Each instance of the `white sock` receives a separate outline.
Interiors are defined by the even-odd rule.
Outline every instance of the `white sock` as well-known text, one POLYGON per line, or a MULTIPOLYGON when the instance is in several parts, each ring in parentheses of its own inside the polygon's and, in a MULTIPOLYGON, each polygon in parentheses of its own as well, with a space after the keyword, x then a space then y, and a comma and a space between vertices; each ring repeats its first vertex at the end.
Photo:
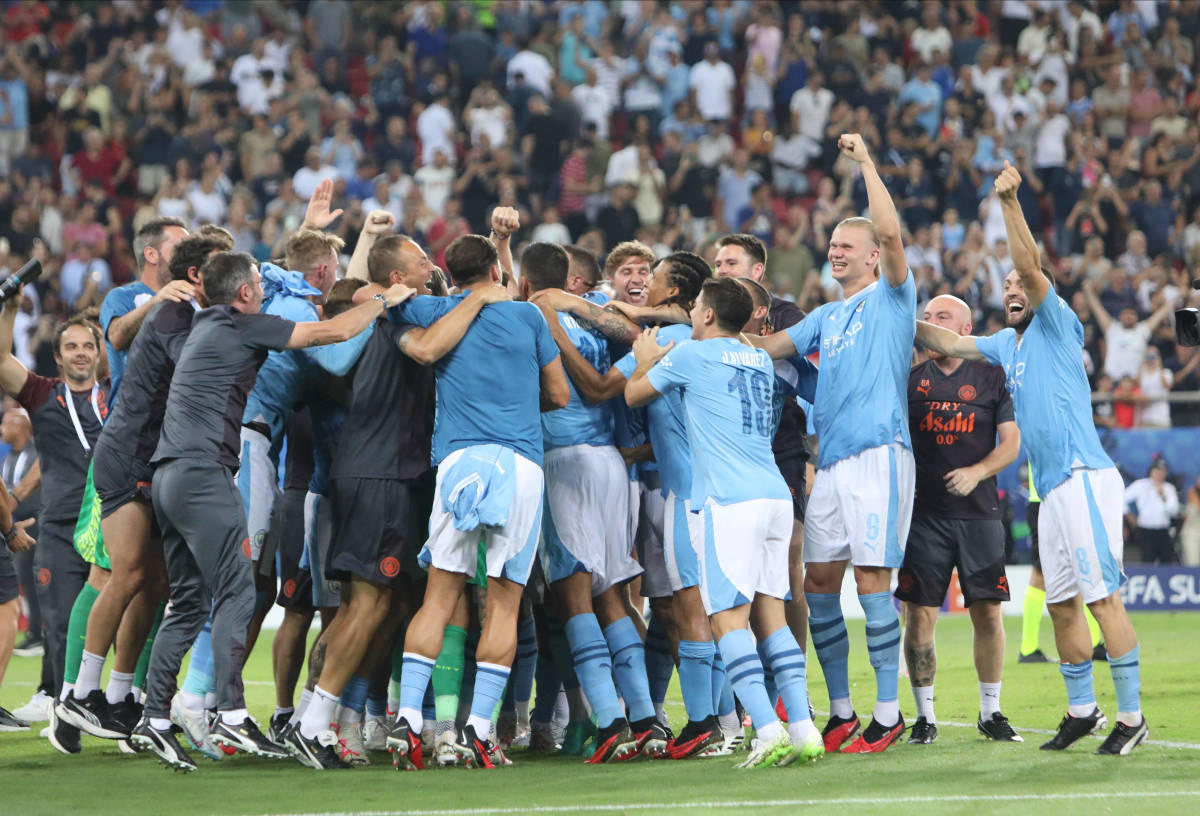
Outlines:
POLYGON ((934 710, 934 686, 932 685, 921 687, 913 686, 912 691, 916 705, 918 717, 923 717, 931 724, 936 722, 934 710))
POLYGON ((312 690, 305 688, 301 694, 300 700, 293 713, 289 721, 289 725, 298 725, 312 698, 312 690))
POLYGON ((151 727, 158 731, 169 731, 172 725, 170 720, 166 718, 150 718, 149 721, 151 727))
POLYGON ((396 721, 402 718, 406 719, 413 734, 419 735, 423 727, 423 715, 420 709, 401 707, 397 709, 396 721))
POLYGON ((394 716, 399 709, 399 705, 401 689, 401 685, 399 680, 394 680, 389 682, 387 705, 387 711, 390 716, 394 716))
POLYGON ((107 702, 111 704, 115 704, 123 702, 132 689, 133 673, 125 673, 114 670, 110 673, 106 696, 107 702))
POLYGON ((787 728, 788 734, 794 745, 802 745, 806 743, 814 737, 820 739, 820 733, 815 727, 811 719, 806 716, 805 719, 797 721, 789 721, 787 728))
POLYGON ((179 694, 180 705, 188 711, 192 713, 202 712, 204 709, 204 697, 182 689, 179 694))
POLYGON ((1000 711, 1000 702, 1001 682, 991 683, 979 682, 980 714, 980 718, 984 720, 990 720, 993 714, 1000 711))
POLYGON ((278 717, 286 715, 290 717, 295 711, 294 707, 282 707, 276 706, 273 717, 278 717))
POLYGON ((723 731, 742 731, 742 725, 738 718, 735 711, 718 717, 720 726, 723 731))
POLYGON ((1068 714, 1073 717, 1081 718, 1090 716, 1096 707, 1096 702, 1092 701, 1085 704, 1070 704, 1068 707, 1068 714))
POLYGON ((144 690, 136 686, 131 687, 131 692, 134 696, 135 703, 141 704, 144 698, 144 690))
POLYGON ((205 694, 203 706, 205 710, 215 710, 217 707, 217 696, 214 691, 210 691, 205 694))
POLYGON ((337 722, 341 723, 352 724, 361 723, 363 720, 363 713, 350 708, 342 707, 339 710, 337 722))
POLYGON ((320 733, 329 730, 338 702, 338 695, 331 694, 318 686, 313 689, 311 698, 300 721, 300 732, 306 739, 313 739, 320 733))
POLYGON ((515 701, 516 717, 518 725, 524 728, 528 728, 530 721, 530 700, 519 701, 515 701))
POLYGON ((666 722, 665 708, 662 703, 654 703, 653 705, 656 719, 660 722, 666 722))
POLYGON ((221 720, 224 724, 232 726, 238 726, 245 722, 248 717, 248 711, 244 708, 220 712, 221 720))
POLYGON ((854 715, 854 711, 849 697, 830 700, 830 715, 843 719, 851 719, 854 715))
POLYGON ((65 701, 73 690, 75 684, 66 682, 64 681, 63 685, 58 698, 59 701, 65 701))
POLYGON ((1118 711, 1117 718, 1118 721, 1130 727, 1135 727, 1141 724, 1142 720, 1142 713, 1139 709, 1132 712, 1124 712, 1118 711))
POLYGON ((874 719, 881 725, 885 727, 891 727, 898 723, 900 716, 898 701, 895 700, 887 702, 883 702, 877 701, 875 707, 873 714, 874 719))
POLYGON ((76 692, 75 696, 79 699, 83 699, 94 690, 100 688, 101 675, 105 661, 105 655, 97 655, 84 650, 82 654, 77 679, 74 685, 76 692))
POLYGON ((472 714, 467 719, 466 725, 474 727, 476 735, 484 739, 490 739, 492 727, 492 723, 490 718, 472 714))
POLYGON ((782 724, 776 720, 768 724, 764 724, 762 728, 755 729, 760 745, 775 740, 780 734, 784 733, 782 724))

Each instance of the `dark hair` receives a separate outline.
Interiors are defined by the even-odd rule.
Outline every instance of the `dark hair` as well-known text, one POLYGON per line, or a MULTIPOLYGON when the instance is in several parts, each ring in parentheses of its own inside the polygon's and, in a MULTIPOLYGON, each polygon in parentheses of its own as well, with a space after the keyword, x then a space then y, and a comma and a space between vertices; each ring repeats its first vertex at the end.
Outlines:
POLYGON ((195 234, 201 235, 221 241, 223 251, 232 251, 235 245, 235 239, 232 233, 228 230, 218 225, 210 223, 203 224, 196 230, 195 234))
POLYGON ((754 235, 742 233, 736 233, 721 237, 717 242, 718 248, 733 245, 743 248, 750 257, 753 263, 765 264, 767 259, 767 251, 763 242, 754 235))
POLYGON ((332 318, 354 307, 353 296, 357 290, 367 285, 367 282, 356 278, 345 278, 334 283, 323 307, 323 313, 325 318, 332 318))
POLYGON ((699 294, 704 283, 712 278, 712 270, 700 255, 687 251, 677 251, 661 259, 655 264, 655 268, 664 263, 668 263, 668 285, 676 287, 679 292, 660 305, 680 305, 690 310, 699 294))
POLYGON ((389 235, 378 240, 370 249, 367 260, 367 270, 370 281, 386 287, 390 284, 390 276, 392 271, 402 267, 401 251, 408 238, 402 235, 389 235))
POLYGON ((521 277, 528 281, 534 291, 552 288, 560 288, 565 287, 570 264, 570 259, 566 251, 559 245, 546 242, 535 242, 527 246, 521 256, 521 277))
POLYGON ((705 306, 714 310, 718 327, 725 332, 736 334, 740 332, 753 313, 753 300, 749 292, 736 278, 716 278, 703 283, 700 296, 703 298, 705 306))
POLYGON ((97 324, 83 314, 77 314, 58 324, 55 331, 54 354, 61 354, 61 346, 63 335, 72 327, 79 326, 89 330, 99 351, 102 340, 102 334, 97 324))
POLYGON ((241 286, 252 282, 256 263, 255 259, 250 254, 243 252, 218 252, 209 256, 200 270, 204 283, 205 295, 211 305, 229 305, 236 299, 238 290, 241 286))
POLYGON ((170 280, 188 280, 188 271, 193 268, 201 268, 211 253, 219 251, 228 251, 226 243, 223 239, 215 235, 199 232, 191 235, 179 242, 175 249, 168 267, 170 280))
POLYGON ((589 285, 594 286, 601 282, 602 272, 598 259, 589 251, 575 244, 567 244, 562 246, 569 256, 571 264, 586 268, 590 274, 587 276, 589 285))
POLYGON ((455 239, 446 250, 445 255, 447 270, 453 283, 460 288, 477 282, 488 276, 490 268, 498 263, 498 252, 489 240, 479 235, 468 234, 455 239))
POLYGON ((145 262, 143 250, 147 247, 160 248, 165 239, 165 231, 167 227, 173 226, 186 229, 186 223, 180 218, 159 216, 149 220, 138 229, 135 235, 133 245, 133 251, 138 269, 141 270, 145 262))

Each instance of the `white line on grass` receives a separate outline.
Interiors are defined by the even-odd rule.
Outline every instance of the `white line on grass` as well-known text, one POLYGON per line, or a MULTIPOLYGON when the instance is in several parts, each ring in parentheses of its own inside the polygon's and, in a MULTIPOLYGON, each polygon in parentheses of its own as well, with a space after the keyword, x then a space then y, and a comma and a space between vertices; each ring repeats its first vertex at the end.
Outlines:
POLYGON ((754 808, 776 808, 831 805, 867 805, 932 804, 950 802, 974 803, 983 802, 1016 802, 1057 800, 1062 801, 1100 799, 1140 799, 1182 797, 1200 797, 1200 790, 1171 792, 1163 791, 1134 792, 1120 791, 1029 794, 989 794, 925 796, 816 798, 779 800, 673 803, 639 803, 550 806, 536 806, 526 805, 522 807, 378 811, 344 811, 304 814, 299 816, 502 816, 506 814, 539 813, 583 813, 600 812, 710 810, 724 808, 744 810, 754 808))
MULTIPOLYGON (((1144 740, 1142 744, 1153 746, 1177 749, 1200 750, 1200 744, 1155 740, 1144 740)), ((939 720, 936 724, 940 726, 975 729, 977 727, 975 723, 944 721, 939 720)), ((1018 728, 1014 727, 1020 733, 1051 735, 1058 733, 1054 730, 1022 727, 1018 728)), ((1095 739, 1103 739, 1107 735, 1101 734, 1089 735, 1095 739)))

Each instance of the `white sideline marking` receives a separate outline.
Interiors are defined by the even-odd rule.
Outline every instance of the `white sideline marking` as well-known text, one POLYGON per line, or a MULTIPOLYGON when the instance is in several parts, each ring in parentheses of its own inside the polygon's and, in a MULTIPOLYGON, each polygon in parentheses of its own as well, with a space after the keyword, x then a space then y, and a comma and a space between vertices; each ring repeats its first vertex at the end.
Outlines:
MULTIPOLYGON (((1146 739, 1141 744, 1146 745, 1177 749, 1200 750, 1200 744, 1187 743, 1146 739)), ((1048 729, 1013 727, 1019 733, 1026 733, 1048 735, 1053 735, 1057 731, 1048 729)), ((939 726, 945 725, 950 727, 976 729, 976 723, 945 721, 939 721, 935 724, 939 726)), ((1102 734, 1087 735, 1094 739, 1102 740, 1108 735, 1102 734)))
POLYGON ((1133 792, 1086 792, 1070 793, 919 796, 819 798, 777 800, 675 803, 643 803, 549 806, 527 806, 504 808, 440 809, 432 810, 358 811, 341 811, 301 814, 295 816, 502 816, 506 814, 541 813, 578 813, 644 811, 663 811, 765 808, 791 808, 804 806, 849 805, 933 804, 947 802, 975 803, 985 801, 995 802, 1058 801, 1101 799, 1143 799, 1177 797, 1200 797, 1200 790, 1171 792, 1161 791, 1133 792))

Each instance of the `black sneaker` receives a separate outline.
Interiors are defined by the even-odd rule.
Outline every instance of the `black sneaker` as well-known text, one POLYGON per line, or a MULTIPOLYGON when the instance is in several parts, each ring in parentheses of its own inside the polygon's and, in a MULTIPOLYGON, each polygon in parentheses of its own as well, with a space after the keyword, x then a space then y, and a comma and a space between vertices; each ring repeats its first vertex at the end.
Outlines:
POLYGON ((113 704, 109 704, 109 713, 112 720, 128 736, 140 721, 143 713, 143 706, 136 702, 133 693, 128 693, 123 701, 113 704))
POLYGON ((667 756, 667 747, 673 737, 669 730, 653 717, 649 717, 630 724, 630 729, 633 733, 637 744, 637 753, 650 758, 662 758, 667 756))
POLYGON ((1014 730, 1008 720, 1000 711, 993 713, 989 719, 985 720, 980 716, 977 721, 977 728, 978 732, 991 740, 998 741, 1023 742, 1023 738, 1014 730))
POLYGON ((210 741, 217 745, 235 749, 256 756, 275 759, 283 759, 289 756, 287 750, 264 735, 251 717, 247 716, 241 724, 229 725, 219 718, 210 730, 210 741))
POLYGON ((1138 745, 1148 737, 1148 726, 1144 715, 1139 725, 1135 726, 1129 726, 1118 721, 1109 735, 1094 753, 1098 755, 1127 755, 1138 745))
POLYGON ((1107 725, 1107 719, 1097 706, 1091 714, 1086 717, 1065 716, 1058 727, 1057 733, 1048 741, 1041 746, 1041 750, 1064 750, 1081 738, 1088 735, 1104 729, 1107 725))
POLYGON ((176 738, 176 733, 182 733, 178 726, 172 725, 168 730, 160 731, 151 725, 148 718, 143 718, 134 729, 129 741, 142 751, 150 751, 159 757, 161 763, 172 769, 184 772, 196 771, 197 765, 180 745, 176 738))
POLYGON ((65 754, 77 754, 81 752, 80 730, 62 719, 60 711, 61 703, 55 702, 50 705, 49 712, 48 738, 52 746, 57 750, 65 754))
POLYGON ((591 757, 585 760, 586 764, 601 764, 606 762, 627 760, 637 755, 638 746, 637 741, 625 718, 619 717, 608 726, 600 729, 596 737, 596 746, 591 757))
POLYGON ((386 744, 393 757, 393 766, 398 770, 423 770, 422 743, 420 735, 414 732, 406 718, 400 717, 394 724, 386 740, 386 744))
POLYGON ((270 739, 278 744, 286 746, 286 740, 288 729, 292 715, 289 712, 284 714, 273 714, 270 719, 268 733, 270 739))
POLYGON ((30 727, 27 722, 16 717, 5 708, 0 707, 0 732, 11 732, 28 731, 30 727))
POLYGON ((938 732, 936 723, 931 723, 923 716, 918 718, 911 728, 910 735, 907 741, 908 744, 919 744, 924 745, 931 744, 936 740, 938 732))
POLYGON ((1019 654, 1018 659, 1018 664, 1032 663, 1051 663, 1050 659, 1046 656, 1042 650, 1039 648, 1027 654, 1019 654))
POLYGON ((104 692, 96 688, 83 699, 76 697, 73 691, 67 695, 66 699, 59 703, 59 717, 71 725, 94 736, 105 739, 124 739, 128 737, 130 730, 122 728, 122 724, 112 718, 104 692))
POLYGON ((41 657, 44 653, 44 644, 43 639, 27 632, 21 643, 15 646, 12 653, 17 656, 22 657, 41 657))
POLYGON ((472 725, 466 725, 456 730, 455 739, 452 747, 457 757, 466 768, 483 768, 488 769, 496 767, 492 760, 492 756, 494 749, 489 740, 480 738, 472 725))
POLYGON ((711 716, 701 721, 689 721, 681 731, 679 735, 669 742, 667 746, 667 756, 672 759, 684 759, 699 754, 708 749, 723 745, 724 737, 719 722, 715 716, 711 716))
POLYGON ((1102 641, 1095 646, 1093 650, 1092 659, 1095 662, 1108 662, 1108 655, 1105 643, 1102 641))
POLYGON ((305 738, 298 727, 288 729, 283 736, 283 744, 286 750, 303 765, 319 770, 349 768, 349 764, 345 762, 339 757, 337 736, 330 729, 322 732, 312 739, 305 738))

